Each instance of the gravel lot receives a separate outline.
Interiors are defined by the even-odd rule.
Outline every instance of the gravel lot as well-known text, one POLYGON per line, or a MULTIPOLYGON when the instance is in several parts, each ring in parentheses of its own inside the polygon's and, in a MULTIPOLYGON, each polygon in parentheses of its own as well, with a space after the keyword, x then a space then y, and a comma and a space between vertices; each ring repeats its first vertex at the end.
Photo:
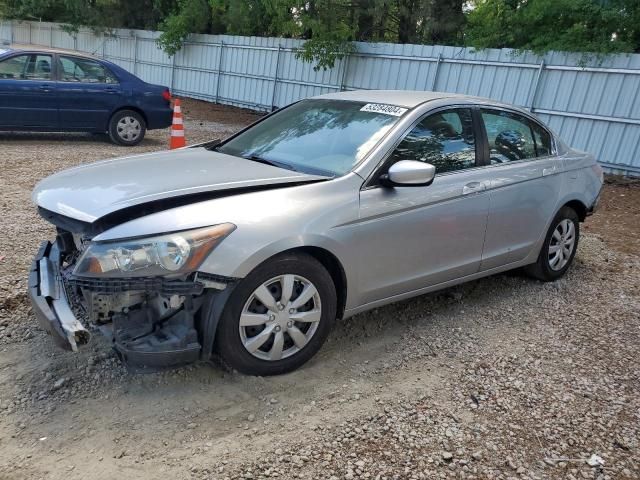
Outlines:
MULTIPOLYGON (((611 179, 605 190, 600 211, 585 224, 576 262, 564 280, 544 285, 512 272, 368 312, 339 323, 321 353, 301 371, 270 379, 245 377, 205 364, 157 374, 129 375, 99 337, 77 355, 59 351, 37 327, 26 296, 26 272, 40 240, 53 236, 53 229, 38 217, 30 201, 30 191, 38 180, 63 168, 104 158, 166 148, 169 133, 155 131, 141 146, 131 149, 112 146, 104 138, 80 135, 0 134, 1 156, 0 329, 0 479, 87 479, 139 478, 210 479, 238 478, 377 479, 487 478, 640 479, 640 183, 611 179)), ((188 143, 226 135, 257 118, 246 111, 187 101, 184 105, 188 143)))

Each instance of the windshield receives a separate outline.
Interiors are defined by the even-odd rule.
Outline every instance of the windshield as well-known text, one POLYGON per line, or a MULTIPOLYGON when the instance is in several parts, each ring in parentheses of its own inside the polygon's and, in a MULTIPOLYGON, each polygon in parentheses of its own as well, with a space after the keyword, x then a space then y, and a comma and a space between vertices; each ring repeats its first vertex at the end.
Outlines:
POLYGON ((276 113, 217 148, 218 151, 228 154, 271 163, 301 172, 332 176, 340 176, 351 170, 387 132, 408 109, 395 106, 346 101, 317 99, 301 101, 276 113))

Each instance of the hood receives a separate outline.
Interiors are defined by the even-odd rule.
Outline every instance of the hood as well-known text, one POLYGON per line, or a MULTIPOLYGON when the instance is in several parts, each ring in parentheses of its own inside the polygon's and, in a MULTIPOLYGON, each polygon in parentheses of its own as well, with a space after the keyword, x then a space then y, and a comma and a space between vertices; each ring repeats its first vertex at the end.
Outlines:
POLYGON ((125 208, 183 196, 229 191, 234 190, 321 180, 327 178, 288 170, 208 150, 201 147, 195 147, 103 161, 62 171, 41 181, 34 190, 32 198, 39 207, 83 222, 93 222, 99 218, 125 208))

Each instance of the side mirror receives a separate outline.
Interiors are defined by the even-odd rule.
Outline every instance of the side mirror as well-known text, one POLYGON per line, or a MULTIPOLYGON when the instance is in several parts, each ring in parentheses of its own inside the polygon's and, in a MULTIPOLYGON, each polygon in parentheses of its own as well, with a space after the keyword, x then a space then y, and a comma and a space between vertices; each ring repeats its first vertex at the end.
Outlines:
POLYGON ((380 181, 382 185, 390 187, 397 186, 429 186, 433 181, 435 176, 436 170, 435 166, 424 162, 412 160, 402 160, 395 163, 389 168, 388 172, 380 177, 380 181))

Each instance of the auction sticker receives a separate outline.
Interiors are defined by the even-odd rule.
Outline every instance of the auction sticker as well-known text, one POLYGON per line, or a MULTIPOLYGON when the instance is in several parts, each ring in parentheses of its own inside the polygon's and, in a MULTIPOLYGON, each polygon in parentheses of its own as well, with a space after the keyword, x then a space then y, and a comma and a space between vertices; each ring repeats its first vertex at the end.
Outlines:
POLYGON ((408 109, 392 105, 372 103, 368 103, 359 110, 362 111, 376 113, 380 113, 395 116, 402 116, 408 109))

